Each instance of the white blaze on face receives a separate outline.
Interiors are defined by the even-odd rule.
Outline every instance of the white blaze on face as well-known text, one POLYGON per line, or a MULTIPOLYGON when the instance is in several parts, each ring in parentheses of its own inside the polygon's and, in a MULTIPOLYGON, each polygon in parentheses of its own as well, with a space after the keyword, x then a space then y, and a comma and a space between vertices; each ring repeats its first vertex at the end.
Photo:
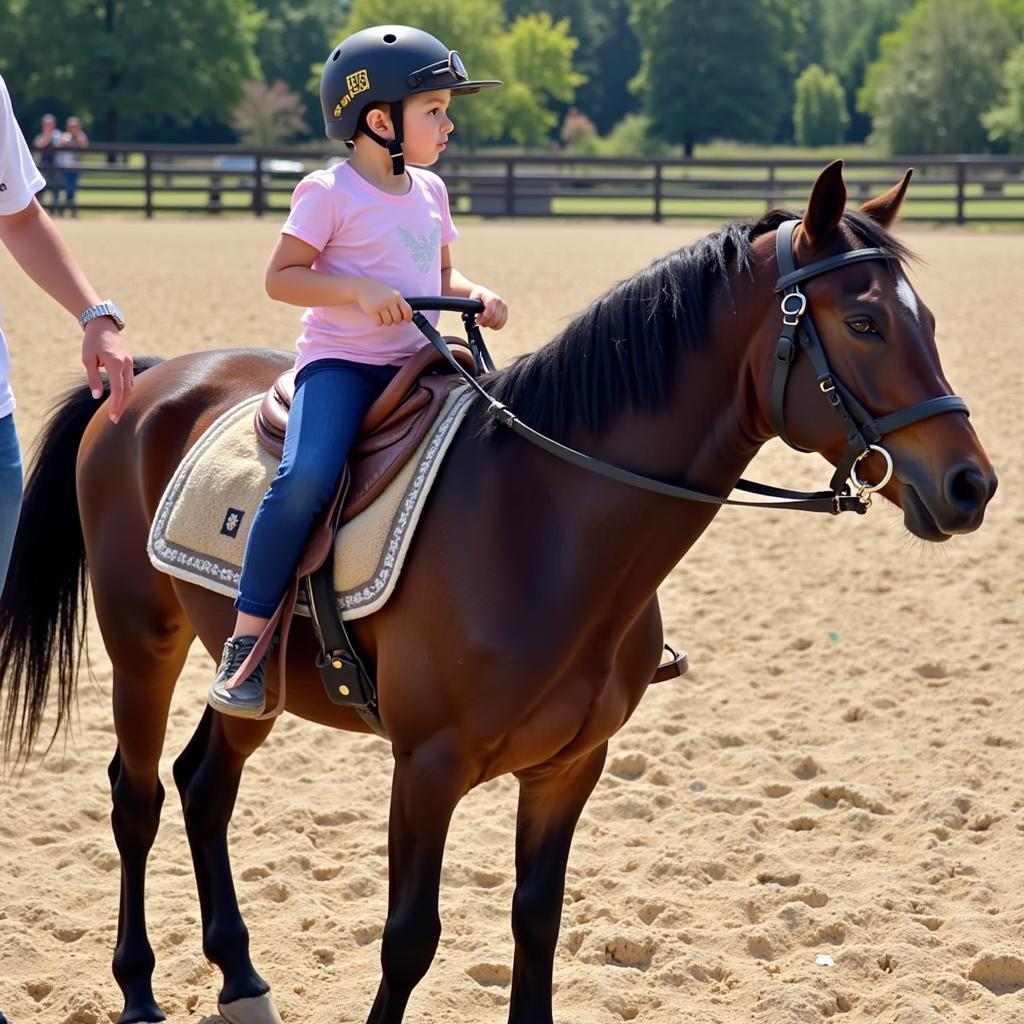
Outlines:
POLYGON ((917 298, 913 289, 906 277, 901 274, 898 277, 896 290, 897 296, 902 304, 908 309, 919 325, 922 321, 920 309, 917 298))

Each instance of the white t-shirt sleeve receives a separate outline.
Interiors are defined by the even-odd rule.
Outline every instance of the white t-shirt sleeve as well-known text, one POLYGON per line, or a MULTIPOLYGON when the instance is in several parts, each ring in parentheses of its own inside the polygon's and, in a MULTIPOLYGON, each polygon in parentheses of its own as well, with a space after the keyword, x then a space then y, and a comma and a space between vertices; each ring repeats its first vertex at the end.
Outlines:
POLYGON ((0 215, 12 215, 20 212, 28 206, 33 196, 45 186, 45 182, 33 161, 27 144, 15 119, 11 102, 4 79, 0 76, 0 215))

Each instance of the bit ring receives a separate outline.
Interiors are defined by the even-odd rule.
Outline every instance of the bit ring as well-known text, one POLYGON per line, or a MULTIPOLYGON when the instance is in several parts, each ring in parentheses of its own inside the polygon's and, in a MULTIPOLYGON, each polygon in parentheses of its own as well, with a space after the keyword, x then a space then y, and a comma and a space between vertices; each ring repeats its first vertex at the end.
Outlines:
POLYGON ((892 477, 894 468, 891 456, 885 449, 880 446, 872 444, 868 446, 868 449, 859 455, 850 470, 850 481, 859 493, 872 493, 880 490, 885 487, 892 477), (869 456, 872 452, 878 452, 886 461, 886 469, 881 481, 875 484, 862 483, 857 474, 857 465, 864 459, 869 456))

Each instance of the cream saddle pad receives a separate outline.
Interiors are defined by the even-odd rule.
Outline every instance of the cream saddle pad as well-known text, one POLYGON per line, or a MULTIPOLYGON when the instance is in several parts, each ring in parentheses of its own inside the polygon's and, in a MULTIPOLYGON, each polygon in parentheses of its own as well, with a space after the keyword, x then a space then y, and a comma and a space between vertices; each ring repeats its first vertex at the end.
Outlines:
MULTIPOLYGON (((263 394, 241 403, 220 417, 193 446, 172 477, 158 506, 148 541, 148 554, 154 567, 175 577, 234 598, 236 592, 252 519, 276 472, 280 461, 260 446, 253 428, 253 418, 263 394)), ((361 618, 379 610, 393 593, 424 505, 443 460, 473 396, 466 388, 457 388, 447 399, 432 429, 382 494, 337 533, 334 551, 334 580, 339 612, 343 619, 361 618)))

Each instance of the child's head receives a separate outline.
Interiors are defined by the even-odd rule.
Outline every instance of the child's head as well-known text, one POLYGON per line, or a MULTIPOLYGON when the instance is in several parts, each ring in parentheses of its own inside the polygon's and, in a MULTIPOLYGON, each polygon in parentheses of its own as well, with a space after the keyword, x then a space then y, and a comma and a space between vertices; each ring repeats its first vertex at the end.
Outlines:
POLYGON ((460 55, 427 33, 404 25, 370 27, 347 38, 333 50, 324 66, 320 90, 327 137, 351 143, 360 132, 389 151, 395 175, 404 171, 403 142, 408 150, 409 162, 434 163, 452 126, 445 113, 452 94, 476 92, 502 84, 494 80, 471 81, 460 55))
MULTIPOLYGON (((403 141, 400 148, 406 163, 419 166, 429 166, 435 163, 446 145, 454 124, 448 112, 452 94, 450 88, 412 94, 401 105, 403 141)), ((356 137, 365 136, 369 146, 381 138, 390 144, 395 138, 395 124, 392 118, 389 104, 373 104, 365 110, 360 120, 361 127, 356 137)))

